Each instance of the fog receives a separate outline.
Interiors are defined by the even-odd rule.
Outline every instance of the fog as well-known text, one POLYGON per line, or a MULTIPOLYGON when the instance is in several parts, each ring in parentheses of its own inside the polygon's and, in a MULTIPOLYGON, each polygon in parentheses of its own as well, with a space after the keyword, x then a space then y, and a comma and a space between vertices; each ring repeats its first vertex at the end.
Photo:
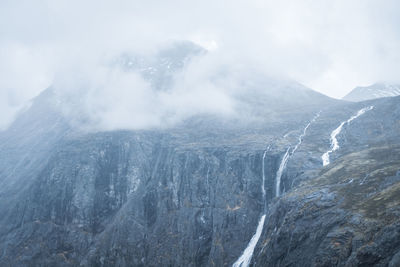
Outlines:
POLYGON ((234 94, 247 89, 241 87, 234 74, 250 69, 255 69, 265 74, 292 79, 331 97, 340 98, 356 86, 367 85, 378 81, 399 82, 400 56, 400 19, 398 15, 400 4, 396 1, 261 1, 257 0, 239 1, 108 1, 71 1, 63 0, 13 1, 3 0, 0 4, 0 129, 5 129, 13 120, 18 112, 42 91, 49 87, 56 88, 61 102, 71 99, 79 99, 79 107, 63 105, 63 112, 79 119, 83 114, 101 129, 139 129, 173 124, 189 116, 201 113, 228 115, 236 113, 234 94), (169 92, 152 90, 150 83, 136 72, 125 72, 119 68, 110 67, 110 62, 123 53, 131 53, 151 57, 160 49, 180 40, 189 40, 207 49, 208 53, 202 58, 195 59, 174 77, 174 86, 169 92), (228 67, 230 75, 225 79, 214 81, 215 73, 228 67))

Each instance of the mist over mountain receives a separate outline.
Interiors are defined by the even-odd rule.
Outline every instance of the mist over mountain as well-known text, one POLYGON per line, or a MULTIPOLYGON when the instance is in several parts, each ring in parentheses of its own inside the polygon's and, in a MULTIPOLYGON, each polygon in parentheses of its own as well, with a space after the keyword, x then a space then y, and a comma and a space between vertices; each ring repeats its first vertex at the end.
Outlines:
POLYGON ((336 101, 306 87, 295 81, 278 76, 272 76, 259 69, 244 65, 240 61, 229 64, 218 62, 218 57, 190 41, 178 41, 170 44, 151 55, 130 54, 126 53, 111 59, 100 66, 89 70, 70 71, 58 76, 49 88, 33 100, 33 104, 38 99, 44 99, 68 121, 71 127, 86 131, 159 129, 173 127, 192 117, 201 116, 223 117, 227 120, 236 120, 242 122, 275 120, 274 116, 280 116, 282 112, 297 108, 306 108, 303 103, 307 102, 309 107, 336 101))
POLYGON ((3 1, 0 7, 0 49, 0 231, 0 266, 303 266, 400 266, 400 99, 398 87, 399 51, 398 11, 400 7, 396 1, 335 1, 331 2, 283 1, 182 2, 173 0, 164 2, 114 1, 40 1, 31 2, 3 1), (372 84, 347 92, 358 84, 372 84), (375 83, 385 79, 394 83, 375 83))
POLYGON ((0 259, 1 265, 32 266, 40 265, 63 266, 203 266, 253 263, 258 265, 299 264, 303 266, 384 264, 397 263, 396 253, 400 248, 396 242, 400 227, 397 220, 398 205, 399 163, 395 155, 400 140, 399 117, 399 97, 352 104, 327 97, 289 79, 279 79, 257 72, 236 72, 226 66, 216 69, 208 80, 211 88, 225 97, 229 108, 205 103, 198 111, 191 101, 192 97, 215 98, 205 85, 193 90, 190 70, 191 64, 202 64, 201 57, 207 55, 206 51, 191 43, 176 43, 151 58, 123 55, 107 67, 118 72, 116 82, 133 72, 147 86, 136 89, 131 87, 109 107, 95 101, 109 95, 108 87, 93 87, 84 94, 66 92, 54 85, 34 99, 30 108, 20 114, 11 126, 0 134, 1 177, 0 206, 1 219, 0 246, 3 255, 0 259), (192 106, 169 104, 167 112, 160 105, 134 106, 142 101, 150 101, 147 95, 140 95, 137 90, 148 90, 153 97, 184 97, 192 106), (338 148, 331 149, 329 164, 324 167, 324 153, 330 149, 334 131, 338 148), (254 239, 251 249, 243 253, 256 228, 259 233, 254 239), (384 253, 370 246, 371 239, 379 246, 385 246, 384 253), (137 102, 127 101, 132 93, 139 98, 137 102), (148 123, 149 116, 159 116, 154 123, 148 123), (314 219, 312 228, 308 227, 310 216, 314 219), (188 87, 179 87, 183 79, 188 87), (307 205, 314 205, 319 208, 315 211, 307 205), (310 231, 317 231, 318 235, 311 235, 310 231))

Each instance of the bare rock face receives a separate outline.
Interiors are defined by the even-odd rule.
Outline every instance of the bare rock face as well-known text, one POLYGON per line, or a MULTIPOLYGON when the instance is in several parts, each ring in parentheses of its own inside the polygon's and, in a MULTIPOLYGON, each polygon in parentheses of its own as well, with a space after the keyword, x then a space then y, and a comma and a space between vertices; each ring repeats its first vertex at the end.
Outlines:
MULTIPOLYGON (((272 96, 254 94, 242 99, 242 107, 258 107, 249 112, 265 119, 250 122, 211 116, 195 116, 170 129, 138 131, 82 132, 72 128, 51 100, 51 90, 40 96, 27 113, 22 114, 10 129, 0 134, 0 266, 230 266, 242 253, 255 231, 260 217, 265 211, 266 219, 252 259, 255 266, 397 266, 400 258, 400 198, 400 97, 388 98, 358 103, 333 101, 297 84, 291 92, 290 83, 276 91, 289 91, 293 94, 286 99, 284 107, 274 105, 272 96), (331 154, 331 163, 323 168, 321 156, 330 148, 330 134, 343 122, 366 106, 374 106, 371 110, 344 126, 337 138, 340 148, 331 154), (300 99, 312 99, 313 105, 301 108, 300 99), (262 103, 272 103, 263 109, 262 103), (287 151, 287 161, 281 165, 287 151), (281 166, 281 176, 276 175, 281 166)), ((169 76, 163 73, 154 85, 169 76)), ((178 69, 182 65, 170 63, 178 69)))
POLYGON ((391 262, 396 262, 396 254, 400 249, 399 237, 400 233, 400 226, 398 218, 400 198, 399 153, 399 146, 374 147, 346 155, 328 168, 322 170, 317 177, 309 180, 271 205, 269 221, 267 222, 261 246, 256 261, 257 265, 275 266, 387 266, 391 262), (391 157, 386 157, 387 153, 391 153, 391 157))
MULTIPOLYGON (((393 125, 376 119, 397 104, 398 99, 376 102, 375 110, 348 127, 339 139, 341 146, 331 164, 322 169, 320 146, 330 148, 324 141, 340 121, 355 112, 360 106, 348 107, 340 112, 335 109, 321 113, 302 140, 301 146, 289 159, 282 176, 282 197, 275 198, 276 174, 287 146, 293 146, 297 140, 288 136, 286 140, 271 142, 263 161, 263 156, 266 146, 256 150, 258 141, 243 134, 243 138, 257 144, 243 149, 242 144, 203 146, 207 142, 189 143, 179 137, 181 131, 153 132, 138 132, 122 131, 79 135, 71 134, 56 142, 44 163, 34 167, 29 179, 16 180, 13 186, 15 194, 12 199, 4 190, 1 197, 6 200, 7 206, 1 204, 1 264, 19 266, 165 266, 218 266, 232 264, 246 246, 255 229, 263 209, 262 188, 262 165, 264 161, 265 189, 269 207, 263 233, 254 254, 253 263, 264 266, 354 266, 395 264, 398 259, 400 227, 398 223, 400 186, 399 146, 386 140, 396 140, 397 130, 393 125), (380 131, 373 130, 378 123, 380 131)), ((286 126, 293 128, 293 136, 302 131, 305 123, 286 126)), ((271 127, 264 140, 271 140, 270 133, 282 134, 271 127)))
MULTIPOLYGON (((262 151, 248 151, 219 147, 198 147, 181 149, 167 134, 151 133, 114 132, 93 134, 81 137, 67 138, 56 144, 46 164, 40 167, 28 185, 16 183, 21 190, 7 206, 2 206, 1 233, 2 265, 44 265, 57 266, 98 265, 111 266, 208 265, 212 263, 222 265, 232 262, 241 249, 243 242, 251 233, 263 204, 259 185, 260 179, 262 151)), ((268 162, 277 162, 278 155, 268 155, 268 162)), ((269 171, 269 177, 272 182, 274 171, 269 171)))

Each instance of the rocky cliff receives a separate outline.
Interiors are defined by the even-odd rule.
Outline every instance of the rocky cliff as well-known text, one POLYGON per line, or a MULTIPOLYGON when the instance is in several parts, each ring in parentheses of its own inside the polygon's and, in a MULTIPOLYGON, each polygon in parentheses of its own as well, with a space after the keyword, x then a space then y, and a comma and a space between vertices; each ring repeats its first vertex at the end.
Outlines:
MULTIPOLYGON (((272 82, 270 91, 281 92, 284 105, 278 105, 271 94, 249 94, 241 99, 241 108, 258 119, 252 120, 205 115, 194 116, 171 128, 134 131, 105 131, 89 132, 76 130, 58 109, 50 90, 38 97, 29 110, 21 115, 8 130, 0 133, 0 266, 231 266, 244 251, 256 230, 260 217, 265 214, 261 234, 252 254, 251 264, 259 266, 398 266, 400 257, 400 226, 399 221, 400 171, 400 97, 386 98, 357 103, 335 101, 291 82, 277 88, 272 82), (323 166, 322 155, 331 149, 330 164, 323 166), (339 148, 332 150, 332 134, 340 126, 340 131, 334 136, 339 148), (372 107, 354 120, 349 120, 365 107, 372 107), (300 105, 308 101, 310 105, 300 105)), ((253 84, 255 93, 263 83, 262 79, 253 84)))

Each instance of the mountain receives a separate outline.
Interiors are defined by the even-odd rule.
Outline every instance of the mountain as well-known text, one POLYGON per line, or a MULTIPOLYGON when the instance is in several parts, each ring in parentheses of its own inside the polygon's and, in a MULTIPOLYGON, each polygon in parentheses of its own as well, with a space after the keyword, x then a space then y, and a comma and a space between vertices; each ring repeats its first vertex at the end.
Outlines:
MULTIPOLYGON (((292 165, 287 167, 287 178, 290 182, 299 170, 305 170, 296 179, 293 189, 282 197, 273 200, 270 206, 268 220, 265 224, 265 229, 260 239, 260 246, 256 252, 255 264, 259 266, 400 266, 400 224, 398 219, 400 198, 400 162, 398 157, 400 136, 395 132, 399 130, 399 97, 381 99, 362 103, 365 106, 373 105, 373 108, 354 120, 343 129, 338 140, 340 147, 335 154, 335 160, 323 168, 304 167, 304 160, 293 157, 292 165), (387 114, 391 114, 389 120, 383 119, 387 114)), ((314 144, 307 145, 308 141, 318 142, 316 138, 312 138, 315 128, 310 128, 309 139, 305 138, 303 147, 308 153, 312 153, 314 144)))
POLYGON ((400 85, 384 83, 375 83, 375 84, 365 87, 357 87, 352 90, 352 91, 342 98, 344 100, 356 102, 362 101, 379 98, 396 96, 400 95, 400 85))
MULTIPOLYGON (((241 259, 258 266, 398 266, 400 249, 399 198, 400 97, 385 98, 356 103, 334 100, 292 81, 277 79, 250 72, 235 77, 245 89, 233 95, 239 115, 196 114, 170 127, 135 130, 101 131, 84 131, 70 123, 68 116, 59 109, 56 88, 48 89, 34 100, 30 109, 20 115, 9 129, 0 133, 0 266, 220 266, 231 265, 241 259), (323 166, 322 156, 329 150, 329 165, 323 166)), ((171 53, 171 60, 183 61, 171 53)), ((159 90, 171 90, 169 85, 159 90)))
POLYGON ((138 71, 144 79, 150 82, 153 88, 157 90, 166 90, 170 89, 173 83, 173 78, 175 74, 183 69, 190 61, 192 59, 198 56, 204 55, 207 51, 203 48, 189 41, 180 41, 165 47, 163 47, 154 55, 146 56, 129 53, 124 53, 114 62, 117 66, 122 68, 127 71, 138 71))

